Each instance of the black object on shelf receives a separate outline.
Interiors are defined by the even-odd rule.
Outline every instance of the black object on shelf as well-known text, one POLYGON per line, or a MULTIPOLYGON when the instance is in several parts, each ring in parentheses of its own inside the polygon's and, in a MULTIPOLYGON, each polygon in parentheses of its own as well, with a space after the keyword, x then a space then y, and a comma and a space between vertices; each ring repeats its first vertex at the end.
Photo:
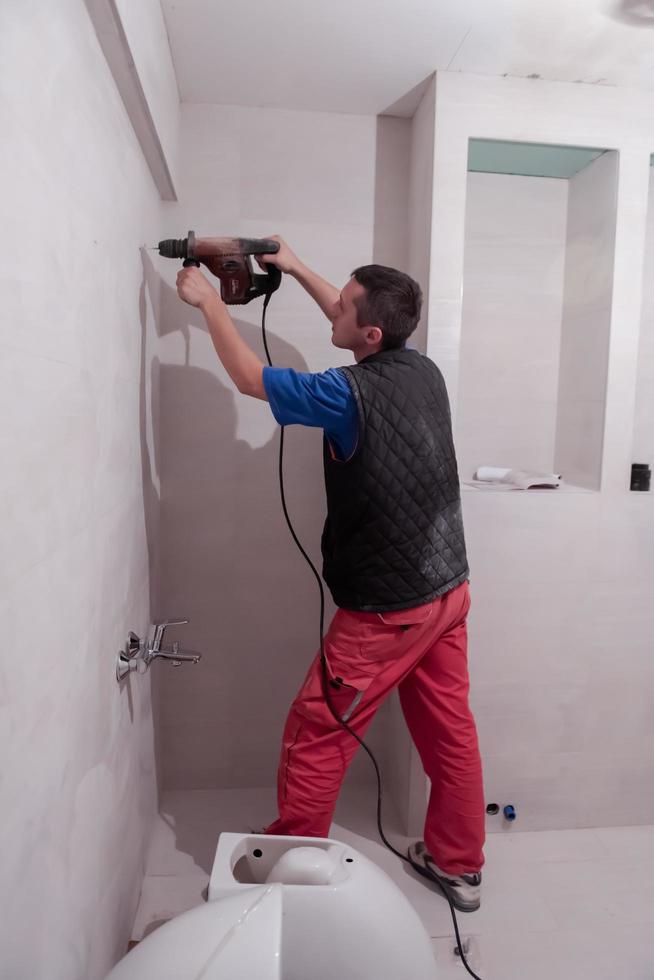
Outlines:
POLYGON ((648 463, 633 463, 631 469, 631 475, 630 490, 635 491, 649 491, 651 480, 651 469, 648 463))

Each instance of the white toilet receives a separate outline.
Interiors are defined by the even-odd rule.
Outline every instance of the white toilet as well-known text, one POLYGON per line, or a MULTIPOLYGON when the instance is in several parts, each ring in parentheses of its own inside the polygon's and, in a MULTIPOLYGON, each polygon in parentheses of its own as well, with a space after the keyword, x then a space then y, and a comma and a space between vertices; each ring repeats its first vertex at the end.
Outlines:
POLYGON ((386 873, 353 848, 333 840, 222 833, 219 840, 209 886, 208 901, 158 928, 116 965, 106 980, 250 980, 438 980, 431 940, 411 904, 386 873))

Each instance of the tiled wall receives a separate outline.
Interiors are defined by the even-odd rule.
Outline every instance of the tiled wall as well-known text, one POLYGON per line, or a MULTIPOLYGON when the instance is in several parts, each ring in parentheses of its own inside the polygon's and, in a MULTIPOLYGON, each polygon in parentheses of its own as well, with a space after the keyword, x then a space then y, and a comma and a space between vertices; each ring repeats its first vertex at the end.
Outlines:
POLYGON ((568 184, 565 180, 485 173, 469 173, 467 180, 465 258, 458 403, 457 448, 461 479, 469 479, 479 465, 494 465, 551 472, 554 456, 568 197, 568 184))
POLYGON ((566 257, 556 429, 556 447, 554 469, 562 474, 567 483, 594 490, 600 489, 609 341, 610 337, 618 173, 618 153, 606 152, 570 179, 567 228, 566 257))
POLYGON ((647 241, 643 280, 643 296, 638 366, 637 395, 636 399, 633 453, 633 462, 646 462, 654 470, 654 167, 650 167, 648 220, 647 225, 647 241))
MULTIPOLYGON (((164 785, 169 788, 254 786, 274 784, 285 715, 319 643, 319 600, 315 581, 289 535, 280 506, 277 473, 279 431, 267 404, 238 394, 218 360, 199 313, 180 302, 172 287, 179 265, 156 257, 152 264, 161 280, 162 324, 161 406, 162 456, 162 586, 159 611, 190 617, 191 625, 177 629, 175 637, 205 654, 199 667, 160 672, 159 714, 164 785)), ((181 116, 184 157, 178 205, 164 205, 168 236, 184 236, 189 228, 206 235, 283 235, 308 265, 341 287, 356 266, 372 260, 375 222, 376 121, 374 117, 185 105, 181 116)), ((268 310, 267 329, 272 360, 279 365, 318 370, 350 361, 348 354, 331 347, 329 322, 295 280, 285 277, 268 310)), ((320 431, 291 426, 286 430, 284 471, 288 506, 300 538, 318 568, 320 534, 325 512, 320 431)), ((230 309, 241 335, 264 360, 260 323, 262 301, 230 309)), ((360 757, 352 770, 367 781, 374 777, 368 758, 360 757)), ((385 741, 371 732, 371 743, 383 759, 385 741)), ((328 596, 327 623, 334 609, 328 596)), ((401 154, 402 140, 391 141, 401 154)), ((261 814, 262 825, 275 815, 261 814)))
MULTIPOLYGON (((413 117, 409 120, 383 120, 384 125, 402 123, 405 128, 405 152, 391 154, 396 166, 395 182, 389 189, 389 197, 393 194, 404 197, 406 208, 403 222, 406 230, 407 254, 403 260, 399 254, 394 264, 405 269, 419 282, 423 292, 423 304, 421 318, 410 343, 424 353, 427 337, 427 313, 429 306, 429 266, 433 196, 433 161, 435 88, 436 80, 434 75, 427 85, 413 117)), ((406 832, 420 834, 422 830, 422 788, 424 784, 424 775, 419 757, 410 739, 397 694, 389 699, 389 718, 386 728, 388 759, 387 774, 382 770, 382 779, 386 781, 406 832)))
POLYGON ((434 176, 434 123, 436 92, 436 76, 434 75, 427 87, 411 120, 408 180, 408 254, 407 271, 420 283, 423 293, 423 306, 420 322, 412 338, 412 343, 422 352, 426 351, 429 302, 430 279, 429 275, 433 212, 434 176))
POLYGON ((140 248, 159 233, 159 199, 82 3, 68 0, 57 4, 2 5, 0 16, 0 102, 3 108, 3 150, 0 156, 0 215, 3 233, 0 401, 3 426, 2 556, 0 614, 3 642, 0 676, 2 712, 2 916, 0 924, 0 974, 10 980, 99 980, 125 950, 139 895, 147 838, 156 809, 149 678, 134 677, 120 689, 115 677, 116 656, 130 628, 143 635, 150 621, 149 548, 156 539, 156 477, 151 456, 153 425, 145 410, 152 400, 152 312, 144 282, 140 248))
POLYGON ((616 216, 617 153, 607 152, 568 180, 471 172, 467 180, 463 307, 460 353, 457 440, 461 478, 468 479, 478 466, 487 464, 562 473, 566 483, 596 490, 600 486, 616 216))
MULTIPOLYGON (((477 491, 464 492, 464 514, 472 575, 471 658, 472 696, 480 734, 488 799, 517 805, 519 829, 653 822, 654 812, 654 751, 650 737, 654 683, 652 583, 654 579, 654 497, 628 492, 641 315, 641 284, 650 157, 654 126, 647 132, 646 96, 595 87, 441 74, 437 78, 435 166, 437 186, 432 249, 429 351, 437 358, 440 350, 451 390, 458 384, 458 362, 450 355, 460 336, 467 146, 469 137, 617 148, 620 154, 615 253, 601 492, 484 494, 477 491)), ((499 818, 488 822, 499 829, 499 818)))

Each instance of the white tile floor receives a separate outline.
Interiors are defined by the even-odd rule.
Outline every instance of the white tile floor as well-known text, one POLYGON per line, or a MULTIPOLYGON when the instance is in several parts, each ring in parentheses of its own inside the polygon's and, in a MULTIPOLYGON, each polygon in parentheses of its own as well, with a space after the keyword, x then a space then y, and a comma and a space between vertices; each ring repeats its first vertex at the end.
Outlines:
MULTIPOLYGON (((487 840, 481 908, 477 913, 459 915, 459 928, 470 943, 469 966, 485 980, 654 980, 654 826, 520 833, 513 824, 506 833, 491 833, 487 840)), ((139 941, 161 923, 202 902, 220 832, 249 832, 268 823, 276 814, 273 789, 181 791, 164 793, 161 812, 153 835, 133 937, 139 941)), ((382 866, 412 902, 432 938, 436 959, 435 980, 462 980, 469 975, 455 956, 451 916, 445 899, 379 843, 375 820, 376 794, 373 786, 343 791, 331 835, 355 847, 382 866)), ((385 815, 386 835, 402 851, 407 841, 394 831, 394 813, 385 815)))

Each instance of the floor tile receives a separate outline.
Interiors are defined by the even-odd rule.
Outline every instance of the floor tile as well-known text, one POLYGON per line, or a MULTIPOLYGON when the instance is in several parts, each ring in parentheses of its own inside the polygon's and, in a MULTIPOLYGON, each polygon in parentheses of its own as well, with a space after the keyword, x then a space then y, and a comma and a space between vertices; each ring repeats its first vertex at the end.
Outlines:
POLYGON ((485 848, 487 864, 510 863, 529 863, 537 861, 574 861, 599 860, 607 856, 606 849, 595 829, 583 830, 541 831, 494 833, 488 835, 485 848))
POLYGON ((654 826, 637 826, 635 827, 618 827, 600 828, 595 832, 608 857, 633 861, 650 863, 654 862, 654 826))
MULTIPOLYGON (((436 980, 460 980, 471 975, 464 968, 461 958, 454 952, 457 947, 455 937, 449 938, 432 939, 438 972, 436 980)), ((487 980, 482 953, 483 937, 468 936, 464 931, 461 935, 464 946, 466 959, 469 966, 483 980, 487 980)))
MULTIPOLYGON (((651 939, 654 911, 654 827, 621 827, 557 831, 492 833, 487 840, 481 910, 471 914, 458 913, 459 932, 469 944, 468 964, 484 980, 654 980, 654 944, 651 939)), ((138 941, 166 920, 202 902, 220 832, 248 832, 263 826, 275 816, 275 790, 265 789, 176 791, 163 794, 160 814, 153 832, 146 874, 132 938, 138 941)), ((376 822, 376 787, 364 785, 343 790, 330 835, 356 848, 380 866, 393 879, 416 909, 432 939, 440 980, 462 980, 470 976, 454 953, 456 944, 449 906, 443 896, 380 842, 376 822)), ((389 802, 384 805, 384 831, 398 851, 404 853, 409 841, 399 833, 397 817, 389 802)))
POLYGON ((633 923, 654 926, 654 878, 634 862, 630 865, 622 861, 603 860, 595 862, 544 863, 532 866, 540 886, 542 897, 552 913, 559 929, 595 928, 633 923))

